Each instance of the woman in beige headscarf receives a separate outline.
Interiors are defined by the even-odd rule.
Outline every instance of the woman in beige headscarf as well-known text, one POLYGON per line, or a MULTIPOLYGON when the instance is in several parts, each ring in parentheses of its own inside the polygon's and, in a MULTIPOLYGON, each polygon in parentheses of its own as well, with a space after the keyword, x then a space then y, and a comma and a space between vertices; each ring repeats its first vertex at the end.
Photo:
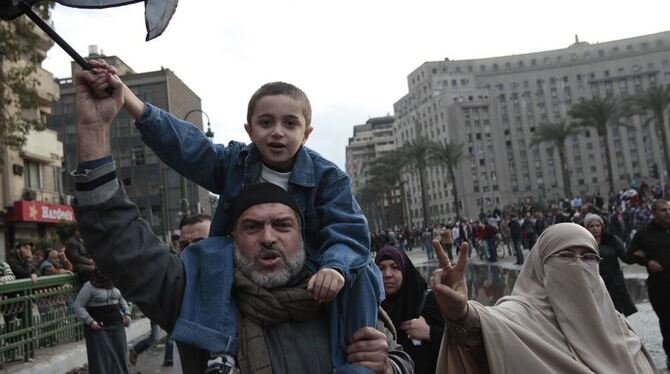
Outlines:
POLYGON ((639 338, 622 315, 616 311, 598 272, 598 246, 591 234, 581 226, 570 223, 552 225, 542 233, 524 265, 510 296, 501 298, 492 308, 466 299, 467 291, 463 273, 467 259, 467 244, 462 247, 456 265, 452 267, 438 242, 433 243, 442 267, 433 273, 432 287, 447 324, 443 338, 437 372, 450 374, 471 373, 625 373, 629 374, 656 373, 655 367, 639 338))

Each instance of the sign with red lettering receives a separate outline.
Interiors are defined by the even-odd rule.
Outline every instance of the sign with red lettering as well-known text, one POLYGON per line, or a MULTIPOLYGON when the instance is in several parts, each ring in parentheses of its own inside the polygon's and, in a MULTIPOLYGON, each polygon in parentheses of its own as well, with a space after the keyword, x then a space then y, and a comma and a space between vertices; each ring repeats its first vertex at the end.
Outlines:
POLYGON ((7 222, 17 221, 30 222, 41 222, 56 223, 62 221, 75 222, 74 212, 72 207, 68 205, 52 204, 36 201, 23 201, 16 201, 13 207, 6 217, 7 222))

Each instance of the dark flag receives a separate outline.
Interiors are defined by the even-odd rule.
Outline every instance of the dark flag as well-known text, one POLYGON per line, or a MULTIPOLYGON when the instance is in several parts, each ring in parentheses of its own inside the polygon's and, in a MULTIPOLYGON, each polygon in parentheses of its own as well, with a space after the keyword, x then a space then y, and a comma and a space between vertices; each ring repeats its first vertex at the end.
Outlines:
POLYGON ((145 4, 145 20, 147 32, 146 39, 147 41, 159 36, 163 33, 170 21, 175 11, 178 4, 178 0, 56 0, 56 2, 64 6, 80 8, 106 8, 126 5, 143 1, 145 4))

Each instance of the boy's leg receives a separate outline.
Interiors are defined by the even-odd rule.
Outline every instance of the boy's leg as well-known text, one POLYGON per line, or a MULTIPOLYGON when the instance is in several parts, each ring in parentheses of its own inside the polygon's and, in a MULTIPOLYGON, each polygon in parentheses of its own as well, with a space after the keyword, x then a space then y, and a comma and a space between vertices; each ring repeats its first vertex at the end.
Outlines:
POLYGON ((215 237, 194 244, 181 255, 187 270, 187 279, 184 300, 189 302, 183 302, 179 317, 171 336, 173 340, 191 345, 209 352, 216 356, 227 354, 233 357, 237 354, 237 309, 235 300, 232 296, 231 292, 233 280, 233 248, 231 242, 221 237, 215 237))
POLYGON ((347 360, 346 348, 349 341, 354 332, 363 327, 376 327, 378 319, 378 309, 383 297, 383 287, 381 281, 381 274, 378 267, 370 260, 359 272, 352 286, 345 286, 331 304, 330 326, 331 336, 331 360, 337 374, 352 374, 357 373, 364 374, 372 374, 371 370, 361 366, 350 364, 347 360))

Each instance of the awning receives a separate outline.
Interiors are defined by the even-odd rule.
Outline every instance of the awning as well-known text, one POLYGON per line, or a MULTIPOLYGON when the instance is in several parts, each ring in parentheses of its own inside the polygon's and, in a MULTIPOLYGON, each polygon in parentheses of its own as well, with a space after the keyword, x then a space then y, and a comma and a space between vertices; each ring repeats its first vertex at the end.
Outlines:
POLYGON ((73 209, 70 205, 51 204, 38 201, 32 201, 22 200, 15 202, 13 207, 10 209, 5 218, 5 223, 16 222, 33 222, 56 223, 61 221, 72 222, 76 222, 73 209))

